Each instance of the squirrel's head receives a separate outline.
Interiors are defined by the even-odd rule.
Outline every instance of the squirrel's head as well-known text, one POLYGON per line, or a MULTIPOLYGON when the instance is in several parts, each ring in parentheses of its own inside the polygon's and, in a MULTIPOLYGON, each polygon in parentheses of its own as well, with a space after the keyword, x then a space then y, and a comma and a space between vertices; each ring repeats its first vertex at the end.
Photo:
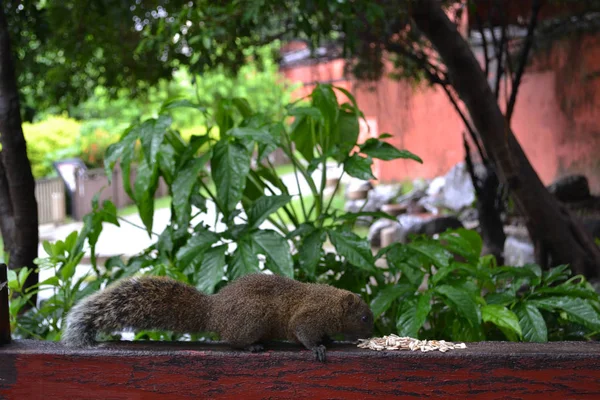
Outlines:
POLYGON ((341 298, 341 305, 344 317, 342 321, 343 324, 341 333, 345 336, 347 340, 356 340, 360 338, 370 338, 373 333, 373 327, 374 321, 373 314, 368 305, 357 295, 347 291, 341 298))

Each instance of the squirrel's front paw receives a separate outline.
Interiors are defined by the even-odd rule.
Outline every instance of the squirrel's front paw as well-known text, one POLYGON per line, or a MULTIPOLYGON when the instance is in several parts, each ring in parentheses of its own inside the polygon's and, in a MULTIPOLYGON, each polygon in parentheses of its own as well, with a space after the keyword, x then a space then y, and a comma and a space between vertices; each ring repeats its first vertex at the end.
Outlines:
POLYGON ((313 348, 313 353, 314 351, 317 360, 324 363, 325 361, 326 363, 326 348, 324 345, 320 345, 313 348))
POLYGON ((253 344, 245 347, 246 350, 253 353, 261 352, 265 351, 264 346, 261 344, 253 344))

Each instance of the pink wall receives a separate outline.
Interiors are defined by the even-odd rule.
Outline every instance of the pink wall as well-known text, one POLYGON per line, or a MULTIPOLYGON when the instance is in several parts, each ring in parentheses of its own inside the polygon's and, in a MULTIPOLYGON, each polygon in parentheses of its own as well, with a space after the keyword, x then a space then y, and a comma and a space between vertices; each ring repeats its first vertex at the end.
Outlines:
MULTIPOLYGON (((538 56, 523 78, 513 116, 512 127, 525 152, 544 183, 548 184, 558 177, 571 173, 582 173, 588 176, 592 190, 600 193, 600 96, 600 39, 591 37, 572 39, 558 44, 550 51, 538 56)), ((343 80, 343 60, 335 60, 326 63, 283 69, 283 74, 292 81, 308 83, 331 81, 352 91, 365 115, 378 127, 379 133, 387 132, 394 136, 388 140, 394 145, 414 152, 424 160, 423 164, 403 160, 383 162, 375 168, 381 181, 399 181, 419 177, 430 178, 447 172, 454 164, 463 160, 464 154, 462 140, 463 124, 442 89, 423 86, 413 87, 408 82, 399 82, 386 78, 371 84, 343 80)), ((297 94, 304 94, 312 89, 313 85, 306 85, 297 94)))

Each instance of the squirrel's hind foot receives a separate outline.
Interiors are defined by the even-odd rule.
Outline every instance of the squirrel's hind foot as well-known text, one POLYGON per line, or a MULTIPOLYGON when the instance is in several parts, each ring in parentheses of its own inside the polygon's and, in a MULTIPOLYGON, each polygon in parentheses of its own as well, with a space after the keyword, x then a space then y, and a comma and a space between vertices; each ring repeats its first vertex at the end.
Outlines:
POLYGON ((325 361, 326 363, 326 348, 324 345, 320 345, 313 348, 312 349, 314 353, 317 360, 324 363, 325 361))

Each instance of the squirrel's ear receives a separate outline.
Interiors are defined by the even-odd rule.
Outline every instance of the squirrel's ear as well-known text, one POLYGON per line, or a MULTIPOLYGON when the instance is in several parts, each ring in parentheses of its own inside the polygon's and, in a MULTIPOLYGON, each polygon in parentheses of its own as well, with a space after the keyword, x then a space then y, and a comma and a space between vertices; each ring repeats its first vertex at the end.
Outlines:
POLYGON ((354 306, 358 301, 359 300, 357 295, 349 292, 345 294, 342 298, 342 309, 347 310, 354 306))

